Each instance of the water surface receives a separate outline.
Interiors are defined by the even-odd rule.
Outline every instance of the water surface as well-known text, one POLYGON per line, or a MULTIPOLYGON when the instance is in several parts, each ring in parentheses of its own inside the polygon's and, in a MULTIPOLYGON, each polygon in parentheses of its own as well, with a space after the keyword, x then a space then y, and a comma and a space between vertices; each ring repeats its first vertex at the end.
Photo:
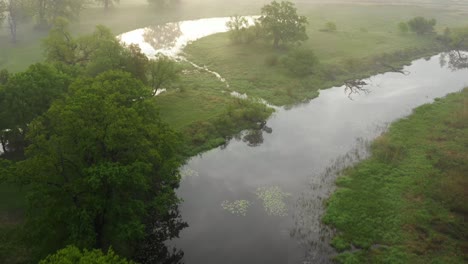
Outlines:
POLYGON ((268 120, 267 125, 272 131, 260 132, 260 144, 246 144, 245 140, 232 139, 226 147, 213 150, 191 159, 185 169, 191 172, 181 182, 178 194, 184 201, 181 207, 182 217, 190 226, 182 231, 178 240, 173 243, 184 251, 186 263, 308 263, 314 254, 315 247, 307 244, 317 240, 315 232, 307 232, 314 224, 314 215, 302 214, 299 220, 294 205, 304 192, 311 192, 309 184, 333 160, 355 147, 356 138, 373 139, 381 133, 380 127, 410 114, 413 108, 468 86, 468 70, 453 71, 439 65, 439 56, 417 60, 403 69, 410 74, 388 73, 374 76, 367 80, 369 93, 353 94, 350 99, 342 86, 320 91, 320 96, 310 102, 288 110, 280 109, 268 120), (271 215, 265 208, 263 202, 256 194, 258 188, 279 188, 281 192, 289 194, 283 200, 287 206, 287 215, 271 215), (232 203, 237 200, 245 200, 251 205, 245 209, 245 216, 223 208, 222 203, 227 200, 232 203), (300 238, 292 230, 304 229, 300 238))

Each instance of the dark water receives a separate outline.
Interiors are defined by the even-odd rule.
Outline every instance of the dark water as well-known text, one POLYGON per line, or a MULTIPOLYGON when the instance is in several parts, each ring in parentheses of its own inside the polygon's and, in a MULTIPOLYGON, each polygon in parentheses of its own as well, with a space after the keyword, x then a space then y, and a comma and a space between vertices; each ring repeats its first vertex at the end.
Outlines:
POLYGON ((375 138, 386 124, 410 114, 413 108, 468 86, 468 69, 453 71, 439 65, 439 56, 417 60, 403 70, 410 74, 392 73, 377 75, 367 80, 370 93, 352 94, 350 99, 342 86, 321 91, 320 96, 310 102, 288 110, 280 109, 266 123, 273 130, 255 136, 263 136, 263 142, 256 147, 248 146, 245 141, 233 139, 227 147, 215 149, 197 157, 192 158, 186 167, 191 173, 183 179, 178 194, 184 201, 181 206, 182 217, 190 226, 181 232, 181 238, 171 243, 185 251, 185 263, 324 263, 326 258, 313 258, 313 254, 326 254, 326 242, 322 253, 312 241, 317 241, 317 230, 319 209, 312 207, 303 209, 297 207, 298 201, 306 193, 325 192, 331 187, 326 185, 312 191, 310 183, 318 178, 331 161, 353 149, 357 138, 370 139, 375 138), (243 214, 236 214, 224 209, 222 203, 226 200, 231 203, 237 200, 246 200, 250 205, 243 214), (262 187, 272 190, 274 212, 269 214, 262 201, 255 193, 262 187), (299 237, 294 230, 303 232, 299 237))

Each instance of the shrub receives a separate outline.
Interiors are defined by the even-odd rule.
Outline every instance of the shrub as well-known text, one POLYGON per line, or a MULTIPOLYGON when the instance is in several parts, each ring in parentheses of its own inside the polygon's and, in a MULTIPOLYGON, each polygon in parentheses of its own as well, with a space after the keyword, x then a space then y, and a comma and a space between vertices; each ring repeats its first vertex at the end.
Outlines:
POLYGON ((427 34, 429 33, 433 33, 434 31, 434 27, 436 24, 436 20, 434 19, 427 19, 423 17, 416 17, 407 22, 408 23, 409 29, 419 35, 427 34))
POLYGON ((311 74, 315 72, 319 63, 319 61, 312 50, 308 49, 296 49, 291 51, 290 51, 283 61, 284 66, 294 75, 299 77, 303 77, 311 74))
POLYGON ((398 25, 398 28, 401 33, 407 33, 409 31, 408 24, 404 22, 400 22, 398 25))
POLYGON ((336 32, 337 28, 336 24, 333 22, 327 22, 324 27, 321 31, 328 32, 336 32))

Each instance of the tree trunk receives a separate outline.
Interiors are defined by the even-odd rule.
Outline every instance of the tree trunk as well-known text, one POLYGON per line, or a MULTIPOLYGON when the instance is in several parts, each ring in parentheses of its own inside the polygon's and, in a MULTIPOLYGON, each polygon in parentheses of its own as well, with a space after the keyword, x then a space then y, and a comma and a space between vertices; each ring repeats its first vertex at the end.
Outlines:
POLYGON ((10 13, 8 17, 8 21, 11 35, 12 41, 14 43, 18 42, 17 41, 17 24, 16 19, 13 13, 13 16, 10 10, 10 13))
POLYGON ((104 0, 104 4, 105 6, 104 7, 106 11, 108 10, 109 6, 109 1, 111 0, 104 0))
POLYGON ((279 46, 279 39, 280 41, 279 37, 275 36, 274 38, 274 42, 273 45, 276 50, 279 46))

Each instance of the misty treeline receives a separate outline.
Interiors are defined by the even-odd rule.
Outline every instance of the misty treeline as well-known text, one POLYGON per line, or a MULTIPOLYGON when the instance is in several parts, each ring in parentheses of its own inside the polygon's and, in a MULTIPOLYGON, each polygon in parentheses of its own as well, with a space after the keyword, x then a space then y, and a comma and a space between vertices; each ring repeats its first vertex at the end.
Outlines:
POLYGON ((90 263, 85 260, 96 259, 97 263, 127 263, 115 254, 142 263, 177 263, 182 257, 181 251, 169 250, 163 242, 177 236, 179 231, 187 225, 179 217, 178 205, 179 201, 174 191, 179 185, 180 177, 178 169, 184 160, 180 153, 183 146, 183 137, 172 130, 160 119, 154 97, 156 89, 176 79, 179 71, 172 60, 164 57, 150 61, 140 50, 138 46, 121 44, 107 28, 99 25, 92 34, 76 37, 69 33, 66 20, 58 19, 44 42, 45 62, 34 64, 24 71, 12 74, 5 70, 0 71, 0 139, 3 153, 0 157, 0 182, 18 185, 27 190, 28 202, 24 222, 9 239, 17 248, 10 253, 23 257, 26 263, 35 263, 60 249, 65 248, 54 256, 48 258, 42 263, 62 263, 83 258, 82 263, 90 263))
MULTIPOLYGON (((35 30, 48 30, 53 24, 56 19, 60 17, 66 18, 73 21, 78 19, 82 10, 97 5, 101 5, 107 10, 121 1, 119 0, 0 0, 0 25, 2 25, 6 22, 13 43, 17 42, 17 29, 19 25, 33 22, 35 30)), ((178 2, 178 0, 147 0, 149 5, 158 8, 164 8, 178 2)))

